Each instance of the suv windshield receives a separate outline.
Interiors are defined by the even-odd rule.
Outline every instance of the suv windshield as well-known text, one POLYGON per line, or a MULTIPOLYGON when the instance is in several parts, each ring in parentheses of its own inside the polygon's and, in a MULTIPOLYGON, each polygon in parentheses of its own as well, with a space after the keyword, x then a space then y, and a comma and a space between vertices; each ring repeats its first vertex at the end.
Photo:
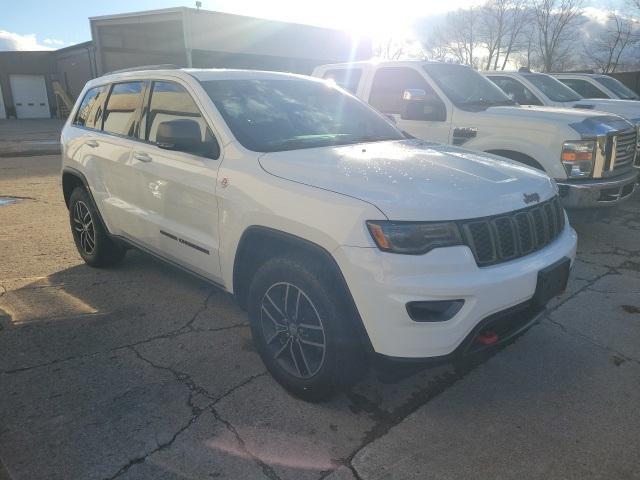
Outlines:
POLYGON ((602 85, 613 92, 617 96, 621 99, 636 100, 640 99, 640 96, 618 80, 614 78, 606 76, 597 76, 593 77, 596 82, 602 85))
POLYGON ((256 152, 269 152, 390 140, 399 140, 404 138, 400 131, 374 110, 338 89, 319 81, 283 78, 279 79, 255 79, 202 81, 203 86, 236 138, 244 147, 256 152))
POLYGON ((581 96, 558 80, 545 74, 524 74, 524 77, 528 80, 552 101, 557 102, 568 102, 582 100, 581 96))
POLYGON ((515 105, 514 101, 509 98, 501 89, 477 72, 466 66, 455 64, 446 64, 435 63, 423 65, 424 69, 440 88, 455 105, 464 110, 484 110, 491 106, 510 105, 515 105))

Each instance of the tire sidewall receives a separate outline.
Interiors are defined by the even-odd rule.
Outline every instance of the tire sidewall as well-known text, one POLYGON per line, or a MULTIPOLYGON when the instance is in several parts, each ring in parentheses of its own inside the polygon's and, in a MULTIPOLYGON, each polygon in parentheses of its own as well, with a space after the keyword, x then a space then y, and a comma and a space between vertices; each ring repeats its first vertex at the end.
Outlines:
POLYGON ((250 287, 248 301, 248 311, 253 338, 259 353, 268 370, 275 379, 293 393, 307 399, 326 397, 339 383, 338 361, 341 351, 345 346, 342 338, 344 330, 341 326, 346 320, 343 312, 331 291, 327 282, 305 265, 295 260, 279 258, 268 261, 258 270, 250 287), (297 287, 307 295, 319 314, 325 334, 325 351, 323 364, 318 372, 309 378, 300 378, 290 374, 279 365, 266 345, 261 323, 261 308, 263 296, 271 286, 280 282, 287 282, 297 287))
POLYGON ((69 205, 69 220, 73 238, 79 254, 86 263, 91 266, 100 267, 112 265, 121 260, 124 255, 124 250, 113 242, 108 236, 104 227, 100 216, 96 209, 92 200, 86 189, 82 187, 75 188, 70 196, 69 205), (75 231, 73 218, 75 206, 78 201, 83 202, 87 207, 93 223, 95 238, 95 247, 92 253, 88 253, 81 247, 79 234, 75 231))
POLYGON ((72 233, 77 250, 80 255, 86 263, 91 264, 96 261, 100 245, 99 242, 98 222, 92 204, 83 188, 75 188, 70 196, 69 207, 69 220, 72 233), (95 240, 95 246, 91 254, 86 253, 80 243, 80 236, 75 229, 74 216, 76 205, 79 201, 85 204, 89 212, 93 225, 95 240))

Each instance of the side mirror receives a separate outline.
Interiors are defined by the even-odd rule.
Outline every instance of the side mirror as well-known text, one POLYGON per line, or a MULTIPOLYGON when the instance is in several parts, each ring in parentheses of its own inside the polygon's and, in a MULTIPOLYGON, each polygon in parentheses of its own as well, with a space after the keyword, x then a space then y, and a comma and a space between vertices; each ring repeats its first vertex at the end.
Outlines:
POLYGON ((406 120, 429 121, 446 121, 446 108, 440 99, 435 95, 427 95, 426 91, 422 89, 408 89, 403 91, 403 110, 401 114, 401 118, 406 120))
POLYGON ((403 101, 423 102, 427 100, 427 95, 425 89, 406 89, 403 93, 403 101))
POLYGON ((156 136, 156 143, 158 147, 165 149, 189 152, 193 152, 201 148, 202 144, 202 136, 200 126, 196 121, 187 119, 178 119, 163 122, 158 125, 156 136))
POLYGON ((163 122, 159 124, 156 135, 156 143, 158 147, 169 150, 185 152, 210 158, 217 159, 220 152, 218 143, 207 129, 207 140, 203 142, 202 137, 201 128, 198 122, 188 119, 176 119, 163 122))

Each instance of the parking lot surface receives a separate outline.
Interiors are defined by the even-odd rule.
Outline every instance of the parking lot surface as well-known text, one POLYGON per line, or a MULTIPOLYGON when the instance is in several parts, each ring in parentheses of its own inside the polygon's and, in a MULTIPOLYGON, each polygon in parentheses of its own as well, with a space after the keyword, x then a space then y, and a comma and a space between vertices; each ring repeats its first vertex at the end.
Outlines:
POLYGON ((26 156, 33 155, 56 154, 60 152, 60 135, 64 120, 56 119, 2 119, 0 122, 0 157, 26 156))
POLYGON ((324 404, 307 404, 286 394, 266 372, 252 345, 246 315, 222 291, 139 252, 130 251, 121 266, 101 271, 85 266, 75 251, 59 184, 59 156, 0 157, 0 237, 0 460, 0 479, 208 479, 458 479, 465 478, 572 479, 640 479, 640 200, 636 196, 607 221, 578 225, 579 253, 567 294, 553 301, 542 321, 514 343, 470 371, 446 366, 427 369, 375 369, 351 390, 324 404))

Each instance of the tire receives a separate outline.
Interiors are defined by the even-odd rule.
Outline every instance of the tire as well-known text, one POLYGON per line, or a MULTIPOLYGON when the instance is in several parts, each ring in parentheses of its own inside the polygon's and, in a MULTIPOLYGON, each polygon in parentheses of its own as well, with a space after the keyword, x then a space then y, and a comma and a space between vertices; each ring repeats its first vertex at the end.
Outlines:
POLYGON ((69 203, 69 217, 72 234, 79 254, 87 264, 93 267, 106 267, 114 265, 121 261, 126 253, 126 249, 114 242, 108 235, 89 195, 84 187, 77 187, 72 192, 69 203))
POLYGON ((254 343, 268 371, 283 387, 294 395, 305 400, 315 402, 327 399, 339 388, 345 388, 360 377, 366 367, 363 350, 360 345, 344 297, 335 286, 337 282, 319 266, 298 257, 286 258, 279 257, 267 261, 257 271, 251 284, 248 296, 248 311, 254 343))

